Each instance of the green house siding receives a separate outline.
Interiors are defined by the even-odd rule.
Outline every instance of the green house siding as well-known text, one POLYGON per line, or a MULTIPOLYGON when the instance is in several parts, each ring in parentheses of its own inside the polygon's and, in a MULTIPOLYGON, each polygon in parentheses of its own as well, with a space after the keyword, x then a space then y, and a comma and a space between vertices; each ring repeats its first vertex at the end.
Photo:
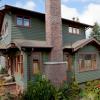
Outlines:
MULTIPOLYGON (((25 39, 29 40, 27 39, 32 40, 46 40, 45 27, 45 21, 42 19, 37 18, 33 16, 29 19, 31 20, 30 23, 31 27, 27 28, 28 27, 20 27, 16 26, 16 15, 12 15, 12 22, 11 37, 13 39, 25 39)), ((70 43, 72 43, 78 40, 84 39, 85 37, 85 29, 81 27, 80 28, 80 33, 79 35, 73 34, 69 34, 68 31, 68 27, 67 23, 63 23, 62 26, 63 41, 63 44, 70 43)))
POLYGON ((83 39, 85 39, 85 33, 84 28, 80 28, 80 34, 79 35, 68 33, 68 25, 66 24, 62 24, 63 27, 62 28, 63 40, 63 44, 73 43, 73 42, 83 39))
MULTIPOLYGON (((31 80, 34 81, 33 68, 32 67, 33 67, 33 57, 34 55, 31 52, 30 53, 29 52, 27 53, 27 65, 28 67, 25 67, 25 72, 27 73, 27 78, 25 78, 24 80, 28 79, 27 80, 31 80)), ((41 53, 41 58, 40 59, 41 59, 41 66, 40 67, 43 67, 41 68, 43 72, 44 69, 43 69, 45 67, 43 65, 44 62, 47 62, 49 58, 48 54, 49 55, 49 53, 48 52, 42 51, 38 53, 41 53)), ((26 62, 23 62, 26 63, 26 62)), ((26 65, 24 64, 24 65, 26 65)), ((25 76, 26 76, 26 75, 25 76)))
POLYGON ((24 76, 23 80, 25 88, 27 86, 28 76, 28 71, 27 73, 28 69, 28 56, 26 52, 23 52, 23 62, 24 72, 24 76))
POLYGON ((0 37, 1 38, 2 38, 0 41, 0 43, 6 45, 10 43, 11 39, 11 21, 12 23, 11 18, 9 14, 6 14, 3 21, 2 29, 6 30, 4 29, 5 27, 6 21, 8 23, 8 27, 7 28, 5 33, 4 31, 4 35, 1 36, 3 37, 0 37))
POLYGON ((34 80, 33 71, 33 67, 32 69, 33 65, 33 64, 32 60, 33 61, 31 52, 29 56, 28 54, 28 62, 29 66, 28 64, 29 68, 27 69, 28 71, 28 76, 27 74, 28 80, 34 80), (29 77, 29 75, 30 75, 30 76, 29 77))
POLYGON ((85 82, 91 80, 97 79, 100 78, 100 55, 97 48, 91 45, 88 45, 78 51, 75 55, 75 59, 74 64, 75 72, 76 80, 80 83, 85 82), (78 61, 78 57, 79 53, 93 53, 94 51, 97 55, 97 70, 86 71, 84 72, 79 72, 79 67, 78 64, 79 66, 78 61))
POLYGON ((20 27, 16 26, 16 16, 13 15, 12 18, 12 29, 11 34, 12 32, 11 36, 13 36, 10 38, 15 39, 25 39, 29 40, 27 39, 32 40, 45 40, 45 26, 44 23, 45 25, 44 21, 38 18, 33 17, 31 18, 30 19, 30 24, 31 26, 29 28, 25 27, 20 27))
POLYGON ((45 62, 48 62, 49 60, 49 53, 48 52, 44 52, 42 53, 42 57, 43 61, 42 59, 43 63, 45 62))

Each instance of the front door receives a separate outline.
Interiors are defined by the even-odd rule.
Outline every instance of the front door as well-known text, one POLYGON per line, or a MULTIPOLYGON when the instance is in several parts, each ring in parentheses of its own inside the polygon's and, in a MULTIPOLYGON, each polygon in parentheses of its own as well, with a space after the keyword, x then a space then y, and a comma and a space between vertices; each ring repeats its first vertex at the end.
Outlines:
POLYGON ((42 67, 41 57, 41 53, 39 52, 34 52, 32 58, 32 71, 33 75, 36 74, 37 74, 41 73, 42 67))

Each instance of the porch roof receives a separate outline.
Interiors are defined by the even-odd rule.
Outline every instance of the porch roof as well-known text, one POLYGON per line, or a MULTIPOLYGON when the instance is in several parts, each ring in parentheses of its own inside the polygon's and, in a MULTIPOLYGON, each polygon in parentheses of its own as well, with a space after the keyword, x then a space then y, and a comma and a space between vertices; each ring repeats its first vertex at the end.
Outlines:
POLYGON ((99 43, 96 39, 92 38, 88 38, 90 39, 83 39, 75 42, 71 44, 68 44, 64 45, 63 49, 73 49, 73 53, 74 52, 81 48, 90 43, 94 44, 95 42, 95 46, 97 46, 99 50, 100 46, 100 41, 99 43))
POLYGON ((16 39, 15 39, 11 42, 16 44, 15 45, 18 47, 28 47, 41 48, 52 48, 52 45, 48 44, 46 41, 42 41, 30 40, 16 39))

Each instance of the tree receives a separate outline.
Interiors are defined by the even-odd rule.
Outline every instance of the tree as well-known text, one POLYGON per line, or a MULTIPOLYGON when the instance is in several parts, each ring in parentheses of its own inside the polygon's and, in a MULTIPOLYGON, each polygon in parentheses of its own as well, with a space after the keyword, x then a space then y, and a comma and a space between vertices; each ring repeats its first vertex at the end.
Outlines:
POLYGON ((94 25, 94 26, 90 35, 90 37, 92 37, 99 41, 100 41, 100 27, 98 23, 96 21, 94 25))
POLYGON ((94 26, 90 35, 90 37, 92 37, 99 41, 100 41, 100 27, 98 23, 96 21, 94 25, 94 26))

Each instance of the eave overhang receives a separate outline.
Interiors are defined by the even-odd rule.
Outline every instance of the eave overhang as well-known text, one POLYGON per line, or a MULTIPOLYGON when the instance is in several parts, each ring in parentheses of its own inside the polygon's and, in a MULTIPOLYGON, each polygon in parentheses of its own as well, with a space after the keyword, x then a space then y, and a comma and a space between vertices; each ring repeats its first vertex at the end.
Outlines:
POLYGON ((99 43, 96 39, 92 38, 89 38, 91 39, 83 39, 75 42, 71 44, 68 44, 64 45, 63 50, 68 49, 72 50, 72 52, 75 52, 80 49, 89 44, 96 46, 100 51, 100 41, 99 43))

